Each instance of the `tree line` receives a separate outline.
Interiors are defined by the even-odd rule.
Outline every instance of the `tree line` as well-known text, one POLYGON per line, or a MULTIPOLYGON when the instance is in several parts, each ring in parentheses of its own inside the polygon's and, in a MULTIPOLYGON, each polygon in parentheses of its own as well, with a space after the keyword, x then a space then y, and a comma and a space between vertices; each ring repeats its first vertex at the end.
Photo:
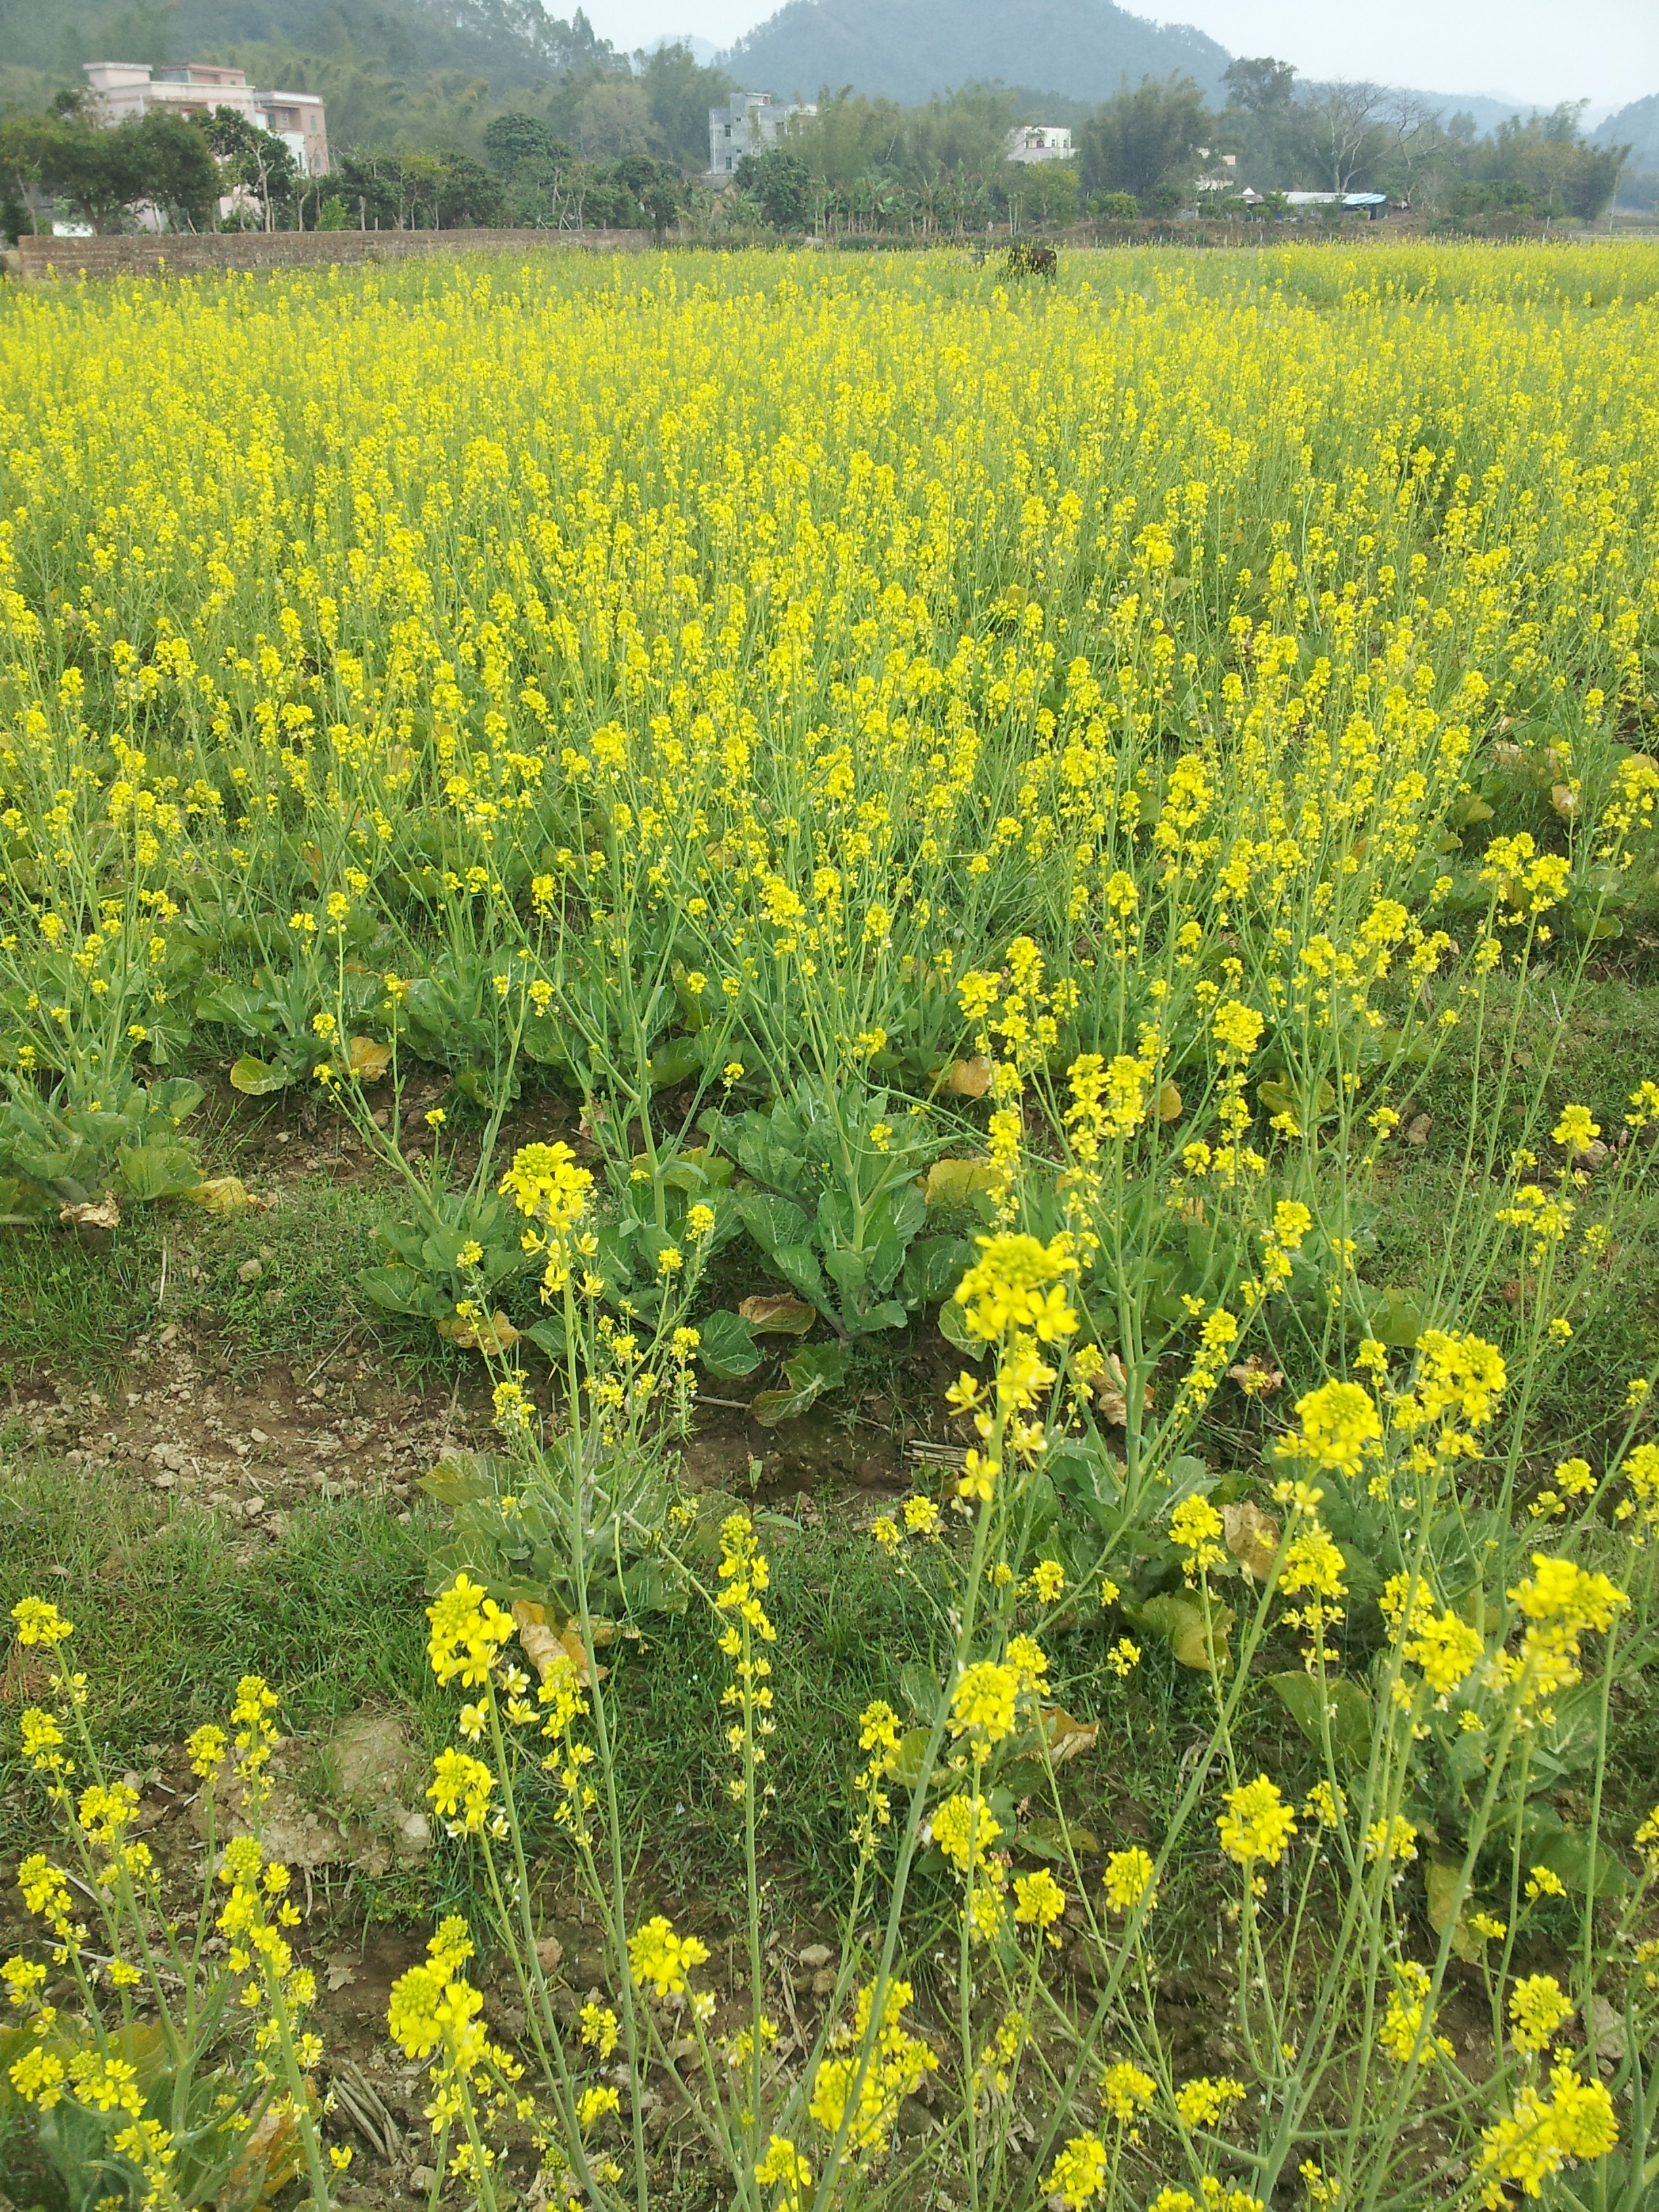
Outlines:
POLYGON ((912 109, 844 89, 820 94, 817 116, 795 119, 781 143, 741 161, 734 181, 755 218, 775 229, 970 234, 995 221, 1031 228, 1062 225, 1084 215, 1117 219, 1169 216, 1195 205, 1219 214, 1282 213, 1285 191, 1377 191, 1424 216, 1462 221, 1487 216, 1595 218, 1610 204, 1628 149, 1588 143, 1576 105, 1510 120, 1483 139, 1468 115, 1446 115, 1422 96, 1373 84, 1301 82, 1291 64, 1260 57, 1235 61, 1225 73, 1227 100, 1218 112, 1188 76, 1146 80, 1092 107, 1054 99, 1033 118, 1073 129, 1075 159, 1022 165, 1008 159, 1007 132, 1027 101, 997 87, 975 87, 912 109), (1266 204, 1253 210, 1243 198, 1249 183, 1266 204))
POLYGON ((1214 111, 1190 78, 1146 79, 1097 106, 1047 100, 1036 118, 1073 128, 1076 158, 1028 164, 1008 158, 1008 133, 1030 100, 1000 86, 972 86, 916 106, 825 88, 814 115, 794 118, 775 146, 744 156, 730 185, 708 177, 708 115, 734 88, 678 45, 628 62, 593 35, 579 11, 563 73, 504 112, 475 116, 466 142, 365 143, 338 153, 326 179, 306 177, 282 141, 226 108, 186 117, 164 109, 104 129, 84 94, 61 93, 49 112, 0 124, 0 215, 11 234, 40 224, 43 203, 56 203, 100 231, 131 227, 137 209, 155 208, 169 227, 439 228, 502 224, 556 228, 642 228, 711 238, 747 230, 869 237, 970 235, 995 222, 1036 230, 1093 217, 1169 216, 1195 205, 1219 214, 1275 214, 1281 190, 1376 191, 1430 218, 1595 217, 1611 201, 1627 149, 1589 143, 1575 106, 1507 121, 1489 137, 1419 95, 1370 84, 1303 82, 1290 65, 1268 57, 1237 59, 1225 71, 1226 101, 1214 111), (1247 182, 1266 202, 1251 209, 1241 195, 1247 182))

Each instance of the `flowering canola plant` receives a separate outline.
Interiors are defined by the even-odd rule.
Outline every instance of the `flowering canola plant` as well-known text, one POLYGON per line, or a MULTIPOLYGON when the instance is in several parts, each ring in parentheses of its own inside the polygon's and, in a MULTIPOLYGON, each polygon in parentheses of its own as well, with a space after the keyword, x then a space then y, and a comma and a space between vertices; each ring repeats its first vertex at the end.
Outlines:
MULTIPOLYGON (((536 2147, 538 2203, 647 2205, 690 2130, 744 2212, 892 2201, 922 2151, 963 2203, 1255 2212, 1266 2202, 1504 2203, 1577 2184, 1651 2109, 1656 1825, 1605 1819, 1613 1673, 1651 1663, 1659 1449, 1644 1437, 1651 1374, 1542 1479, 1523 1427, 1611 1303, 1659 1084, 1590 1102, 1562 1097, 1515 1049, 1528 992, 1573 993, 1594 946, 1656 926, 1659 255, 1616 246, 1078 258, 1040 295, 918 258, 484 262, 7 296, 0 343, 0 1212, 106 1227, 125 1205, 239 1202, 190 1136, 210 1062, 252 1097, 296 1085, 353 1122, 398 1191, 367 1293, 485 1360, 514 1489, 573 1535, 556 1620, 469 1565, 434 1596, 428 1659, 458 1710, 426 1790, 529 2023, 517 2045, 486 2024, 470 1921, 449 1915, 392 1993, 390 2033, 429 2074, 434 2159, 486 2209, 507 2200, 505 2139, 536 2147), (582 1513, 618 1459, 690 1419, 696 1376, 739 1379, 794 1331, 758 1420, 792 1419, 919 1316, 949 1344, 960 1465, 875 1518, 881 1572, 910 1582, 931 1640, 818 1759, 846 1769, 853 1899, 815 2021, 769 1939, 791 1625, 755 1515, 683 1505, 641 1537, 705 1601, 719 1659, 722 1780, 743 1839, 744 1941, 639 1893, 582 1513), (1096 1833, 1071 1793, 1146 1668, 1182 1709, 1162 1834, 1096 1833), (1425 1279, 1385 1288, 1377 1255, 1402 1148, 1428 1140, 1416 1096, 1455 1066, 1469 1103, 1425 1279), (1231 2071, 1202 2071, 1159 2008, 1160 1955, 1188 1897, 1213 1889, 1231 2071), (537 1917, 546 1862, 562 1869, 604 1929, 594 1988, 561 1991, 537 1917), (494 1157, 504 1114, 527 1091, 568 1133, 494 1157), (711 1310, 710 1261, 727 1248, 768 1293, 711 1310), (414 1061, 455 1079, 422 1122, 400 1109, 414 1061), (452 1157, 463 1115, 483 1130, 473 1169, 452 1157)), ((19 1865, 36 1939, 3 1970, 22 2035, 9 2081, 39 2123, 72 2100, 146 2203, 173 2203, 178 2130, 94 2021, 93 1905, 111 1990, 171 2021, 159 1911, 132 1791, 98 1770, 59 1614, 26 1600, 16 1634, 58 1669, 18 1740, 77 1857, 19 1865)), ((329 2192, 308 2076, 319 2060, 287 1872, 258 1842, 276 1739, 271 1692, 247 1677, 225 1731, 190 1739, 204 1783, 228 1759, 251 1828, 223 1850, 213 1917, 247 2014, 237 2112, 280 2121, 319 2207, 329 2192)))

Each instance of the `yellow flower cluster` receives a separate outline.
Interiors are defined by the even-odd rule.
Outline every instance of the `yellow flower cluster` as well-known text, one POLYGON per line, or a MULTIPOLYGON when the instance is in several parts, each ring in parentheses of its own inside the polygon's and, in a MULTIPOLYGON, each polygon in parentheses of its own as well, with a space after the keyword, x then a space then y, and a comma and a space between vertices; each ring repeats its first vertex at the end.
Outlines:
POLYGON ((886 2148, 903 2098, 915 2094, 927 2075, 937 2070, 939 2060, 927 2043, 905 2029, 902 2018, 914 1995, 910 1983, 895 1979, 885 1987, 878 2021, 874 2015, 874 1990, 868 1986, 860 1991, 850 2029, 843 2027, 832 2039, 852 2047, 848 2055, 821 2058, 814 2074, 808 2108, 811 2118, 828 2137, 842 2139, 854 2159, 873 2156, 886 2148))

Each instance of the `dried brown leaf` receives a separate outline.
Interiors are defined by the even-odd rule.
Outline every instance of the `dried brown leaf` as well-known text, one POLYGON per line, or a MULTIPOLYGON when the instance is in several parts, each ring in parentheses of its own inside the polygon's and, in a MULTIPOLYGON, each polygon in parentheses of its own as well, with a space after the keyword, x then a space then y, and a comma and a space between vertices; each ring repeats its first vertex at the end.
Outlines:
MULTIPOLYGON (((1107 1353, 1105 1357, 1105 1366, 1094 1384, 1097 1401, 1104 1419, 1109 1425, 1127 1425, 1127 1407, 1125 1370, 1116 1353, 1107 1353)), ((1144 1387, 1142 1408, 1143 1415, 1153 1411, 1153 1390, 1149 1381, 1144 1387)))
POLYGON ((1227 1374, 1249 1396, 1264 1398, 1274 1395, 1285 1382, 1284 1374, 1259 1354, 1252 1353, 1242 1363, 1229 1368, 1227 1374))
POLYGON ((501 1353, 518 1341, 521 1333, 512 1324, 504 1312, 498 1310, 492 1316, 464 1317, 458 1316, 435 1321, 436 1333, 462 1349, 476 1349, 501 1353))
POLYGON ((817 1318, 817 1309, 811 1304, 788 1293, 752 1294, 741 1301, 737 1311, 757 1333, 803 1335, 810 1330, 817 1318))
POLYGON ((362 1082, 371 1084, 380 1082, 390 1066, 392 1057, 392 1046, 360 1035, 350 1039, 350 1071, 362 1082))
POLYGON ((1099 1732, 1099 1722, 1082 1722, 1058 1705, 1041 1707, 1040 1717, 1048 1742, 1048 1755, 1052 1764, 1058 1765, 1095 1748, 1099 1732))
POLYGON ((60 1206, 58 1218, 61 1225, 83 1229, 112 1231, 119 1225, 121 1218, 118 1202, 113 1194, 106 1193, 102 1200, 95 1203, 65 1203, 60 1206))
POLYGON ((1223 1505, 1222 1515, 1225 1547, 1248 1574, 1257 1581, 1265 1582, 1270 1574, 1278 1552, 1281 1533, 1279 1522, 1253 1504, 1245 1502, 1223 1505))
MULTIPOLYGON (((514 1602, 510 1610, 525 1653, 536 1668, 539 1679, 545 1681, 558 1659, 564 1657, 571 1662, 582 1683, 590 1681, 586 1655, 578 1626, 568 1620, 557 1632, 549 1626, 545 1606, 522 1599, 514 1602)), ((601 1624, 594 1624, 594 1642, 611 1640, 600 1635, 601 1624)), ((604 1680, 609 1670, 600 1667, 598 1678, 604 1680)))

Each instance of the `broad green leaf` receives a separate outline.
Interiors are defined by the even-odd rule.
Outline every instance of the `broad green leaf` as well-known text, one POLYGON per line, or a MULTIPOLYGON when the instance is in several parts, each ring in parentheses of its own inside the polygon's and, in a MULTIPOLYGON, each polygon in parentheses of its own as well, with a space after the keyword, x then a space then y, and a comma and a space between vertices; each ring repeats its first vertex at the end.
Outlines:
POLYGON ((1207 1633, 1204 1611, 1197 1599, 1180 1594, 1163 1594, 1135 1607, 1125 1606, 1124 1612, 1133 1625, 1164 1640, 1179 1664, 1196 1671, 1211 1671, 1212 1648, 1214 1669, 1224 1675, 1231 1671, 1231 1659, 1227 1640, 1235 1616, 1230 1608, 1212 1604, 1207 1633))
MULTIPOLYGON (((762 1356, 750 1321, 738 1314, 722 1309, 707 1316, 697 1322, 699 1339, 696 1358, 708 1375, 720 1379, 741 1377, 753 1372, 762 1356)), ((808 1307, 808 1326, 817 1315, 808 1307)))
POLYGON ((800 1416, 809 1410, 821 1393, 819 1385, 802 1390, 773 1389, 759 1392, 750 1402, 750 1415, 760 1425, 769 1428, 800 1416))
POLYGON ((278 1064, 267 1062, 251 1056, 242 1056, 234 1063, 229 1072, 229 1080, 233 1088, 247 1096, 263 1096, 288 1086, 298 1079, 278 1064))
POLYGON ((975 1337, 968 1329, 966 1310, 951 1298, 946 1298, 940 1305, 938 1315, 938 1324, 941 1335, 958 1352, 977 1362, 983 1360, 988 1346, 984 1340, 975 1337))
POLYGON ((1048 1815, 1021 1821, 1017 1833, 1017 1847, 1038 1856, 1057 1862, 1066 1860, 1071 1853, 1095 1853, 1102 1845, 1091 1830, 1073 1823, 1063 1822, 1048 1815))
POLYGON ((738 1211, 747 1230, 763 1252, 775 1258, 780 1248, 806 1247, 810 1231, 807 1216, 799 1206, 773 1194, 749 1192, 738 1198, 738 1211))
POLYGON ((1304 1672, 1297 1671, 1270 1677, 1268 1684, 1311 1743, 1323 1744, 1322 1725, 1328 1719, 1332 1748, 1336 1755, 1350 1764, 1362 1764, 1369 1755, 1372 1732, 1372 1710, 1370 1698, 1359 1686, 1346 1677, 1327 1677, 1323 1685, 1304 1672))
MULTIPOLYGON (((1522 1845, 1527 1864, 1541 1864, 1555 1873, 1569 1889, 1583 1893, 1589 1887, 1591 1868, 1590 1837, 1588 1831, 1559 1825, 1539 1833, 1531 1829, 1522 1845)), ((1595 1886, 1597 1897, 1621 1894, 1629 1886, 1629 1876, 1602 1839, 1595 1852, 1595 1886)))
POLYGON ((201 1180, 199 1167, 185 1146, 160 1144, 122 1148, 118 1154, 118 1181, 125 1193, 137 1200, 156 1200, 184 1194, 196 1189, 201 1180))
POLYGON ((793 1389, 801 1389, 811 1387, 820 1389, 839 1387, 845 1380, 852 1358, 848 1346, 837 1343, 805 1346, 785 1363, 785 1370, 793 1389))
POLYGON ((930 1733, 927 1729, 917 1728, 906 1731, 901 1737, 895 1759, 894 1777, 906 1790, 914 1790, 921 1777, 930 1733))
POLYGON ((1000 1172, 990 1160, 949 1158, 934 1162, 928 1170, 924 1188, 927 1206, 963 1203, 975 1192, 994 1188, 1000 1172))
POLYGON ((438 1462, 416 1486, 428 1495, 452 1507, 493 1499, 496 1492, 489 1457, 467 1452, 454 1452, 438 1462))
POLYGON ((447 1310, 421 1271, 408 1266, 392 1265, 362 1270, 357 1279, 358 1285, 374 1304, 387 1310, 432 1319, 443 1318, 447 1310))

